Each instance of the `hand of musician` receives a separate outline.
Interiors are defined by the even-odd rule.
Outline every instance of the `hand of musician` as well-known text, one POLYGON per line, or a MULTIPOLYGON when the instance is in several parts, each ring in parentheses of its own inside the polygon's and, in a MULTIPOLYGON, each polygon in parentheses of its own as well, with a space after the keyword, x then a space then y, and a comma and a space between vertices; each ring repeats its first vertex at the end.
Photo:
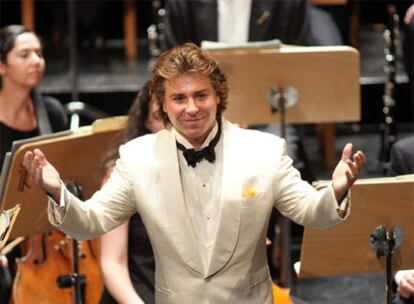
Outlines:
POLYGON ((414 16, 414 4, 413 4, 407 9, 404 19, 405 24, 409 25, 414 16))
POLYGON ((356 180, 362 167, 365 162, 365 156, 363 152, 359 151, 353 154, 353 159, 351 159, 352 151, 352 144, 349 143, 345 145, 343 150, 341 159, 338 163, 333 173, 332 178, 332 182, 335 195, 337 202, 341 202, 350 188, 356 180))
POLYGON ((38 149, 34 149, 33 152, 29 151, 24 154, 23 164, 27 171, 31 179, 41 188, 47 193, 51 195, 56 201, 60 201, 59 200, 61 189, 61 184, 59 172, 48 162, 45 156, 42 151, 38 149))
POLYGON ((414 269, 410 270, 409 270, 402 272, 404 273, 399 282, 397 289, 397 291, 401 296, 402 297, 407 299, 414 296, 414 269))

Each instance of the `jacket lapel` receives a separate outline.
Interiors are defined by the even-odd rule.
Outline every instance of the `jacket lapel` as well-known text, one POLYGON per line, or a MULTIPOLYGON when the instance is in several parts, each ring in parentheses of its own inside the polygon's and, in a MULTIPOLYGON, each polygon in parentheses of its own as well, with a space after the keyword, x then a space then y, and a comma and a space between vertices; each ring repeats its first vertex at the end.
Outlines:
POLYGON ((224 267, 231 257, 234 251, 239 232, 241 205, 241 178, 235 178, 235 173, 240 171, 240 163, 236 156, 240 153, 234 150, 241 145, 237 144, 238 138, 234 134, 233 126, 227 121, 223 119, 223 158, 222 181, 222 208, 220 220, 212 253, 210 262, 205 277, 212 276, 224 267))
POLYGON ((185 263, 194 270, 202 274, 205 273, 201 257, 198 250, 198 246, 186 209, 182 188, 179 166, 179 162, 177 154, 176 141, 173 131, 165 131, 156 149, 162 154, 160 166, 160 188, 161 193, 165 193, 167 198, 164 206, 167 210, 168 218, 168 227, 171 240, 177 251, 185 263))

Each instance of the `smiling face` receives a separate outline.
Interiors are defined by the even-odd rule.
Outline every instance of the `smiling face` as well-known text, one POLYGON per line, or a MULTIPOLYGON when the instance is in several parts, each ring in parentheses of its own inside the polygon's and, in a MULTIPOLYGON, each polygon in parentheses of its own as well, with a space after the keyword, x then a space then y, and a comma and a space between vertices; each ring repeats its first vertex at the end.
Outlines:
POLYGON ((37 37, 32 33, 22 33, 15 39, 14 46, 7 55, 5 62, 0 61, 0 73, 2 77, 3 86, 7 85, 7 83, 25 87, 31 89, 38 85, 43 76, 45 65, 45 61, 42 54, 41 44, 37 37))
POLYGON ((196 148, 200 148, 202 144, 214 126, 216 122, 217 105, 219 104, 219 99, 215 91, 212 86, 210 79, 202 74, 198 73, 187 73, 172 78, 165 81, 165 97, 163 105, 163 111, 166 112, 175 129, 191 143, 196 148))

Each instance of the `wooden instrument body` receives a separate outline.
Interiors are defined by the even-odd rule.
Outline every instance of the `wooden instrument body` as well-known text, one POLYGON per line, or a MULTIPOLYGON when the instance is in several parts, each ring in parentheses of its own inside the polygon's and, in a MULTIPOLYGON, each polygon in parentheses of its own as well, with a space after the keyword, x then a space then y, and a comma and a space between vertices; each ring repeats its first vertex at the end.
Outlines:
POLYGON ((86 277, 85 292, 85 303, 93 304, 98 303, 102 293, 103 285, 98 259, 97 240, 84 241, 79 243, 73 242, 73 240, 64 234, 58 231, 54 231, 44 234, 38 234, 26 239, 22 249, 25 255, 16 261, 17 267, 16 277, 13 284, 12 303, 16 304, 25 303, 41 303, 45 304, 52 303, 72 304, 74 297, 74 287, 64 288, 59 288, 57 281, 58 277, 71 274, 73 273, 73 244, 77 244, 79 251, 79 272, 86 277))

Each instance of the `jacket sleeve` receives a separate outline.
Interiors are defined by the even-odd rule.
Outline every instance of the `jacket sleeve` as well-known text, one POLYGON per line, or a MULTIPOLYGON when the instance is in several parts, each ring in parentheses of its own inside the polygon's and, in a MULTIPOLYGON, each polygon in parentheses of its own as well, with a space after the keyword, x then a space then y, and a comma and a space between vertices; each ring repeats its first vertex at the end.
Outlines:
POLYGON ((131 179, 127 170, 127 166, 122 158, 119 159, 111 176, 107 183, 88 200, 84 202, 77 198, 63 186, 62 195, 59 203, 55 202, 49 198, 48 213, 49 221, 60 230, 79 240, 95 238, 100 235, 111 230, 126 221, 130 216, 136 212, 136 205, 135 198, 132 187, 131 179))
POLYGON ((326 228, 339 223, 348 217, 350 212, 350 202, 349 195, 341 202, 337 202, 334 193, 331 183, 325 188, 318 191, 308 183, 302 180, 298 171, 292 165, 292 161, 287 154, 286 149, 286 142, 281 140, 282 148, 282 152, 276 164, 277 170, 274 178, 273 187, 275 201, 274 205, 280 212, 298 224, 320 228, 326 228))

